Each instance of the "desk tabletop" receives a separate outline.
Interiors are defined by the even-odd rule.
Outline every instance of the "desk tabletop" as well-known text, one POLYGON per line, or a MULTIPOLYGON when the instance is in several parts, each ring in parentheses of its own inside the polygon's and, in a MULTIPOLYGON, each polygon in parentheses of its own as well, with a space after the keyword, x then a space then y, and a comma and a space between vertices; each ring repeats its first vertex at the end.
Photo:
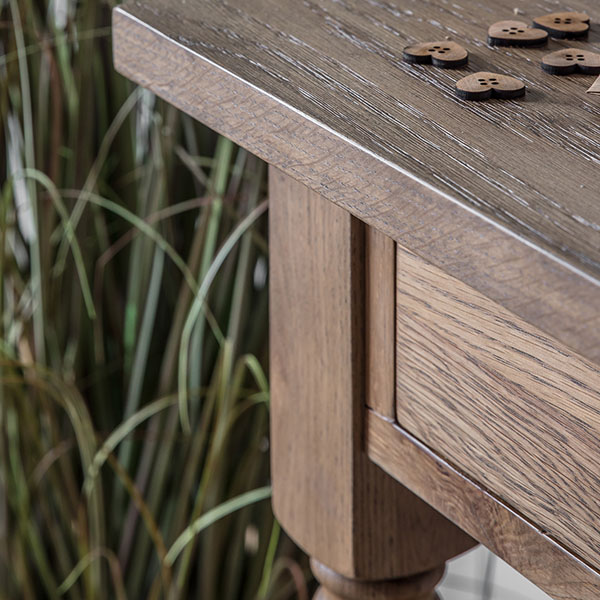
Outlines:
MULTIPOLYGON (((139 0, 127 6, 128 11, 244 79, 265 90, 422 181, 477 209, 522 235, 574 261, 580 261, 600 276, 600 98, 584 93, 594 79, 579 75, 560 77, 545 74, 540 67, 541 58, 550 51, 569 46, 600 50, 600 22, 586 42, 552 41, 547 49, 489 48, 486 42, 487 27, 498 20, 517 18, 529 23, 535 16, 559 9, 556 2, 526 3, 528 13, 514 17, 514 0, 464 0, 460 5, 440 0, 252 0, 139 0), (475 70, 517 75, 528 85, 529 93, 525 100, 470 103, 456 99, 453 89, 456 80, 475 70), (448 36, 471 51, 471 66, 455 71, 403 63, 402 48, 423 41, 443 40, 448 36)), ((591 1, 574 0, 568 7, 589 14, 594 22, 600 21, 600 7, 591 1)))
POLYGON ((123 72, 195 116, 211 115, 203 121, 344 206, 395 239, 591 357, 600 358, 599 337, 575 344, 600 322, 599 309, 588 315, 590 303, 598 306, 600 274, 600 97, 585 93, 595 77, 577 75, 557 77, 543 72, 539 63, 545 54, 569 46, 600 51, 600 6, 590 0, 572 0, 566 8, 551 0, 523 4, 523 12, 516 17, 514 0, 465 0, 459 3, 437 0, 134 0, 117 9, 115 27, 122 21, 139 24, 156 36, 144 65, 131 58, 135 35, 116 30, 116 64, 123 72), (564 8, 589 13, 593 23, 588 40, 551 41, 546 48, 492 48, 486 43, 488 26, 502 19, 518 19, 531 24, 534 17, 564 8), (475 71, 489 71, 516 76, 525 82, 529 91, 524 99, 469 102, 455 97, 455 81, 475 71), (420 42, 447 39, 460 43, 470 51, 470 65, 456 70, 402 62, 403 47, 420 42), (236 85, 242 81, 249 93, 260 92, 262 100, 242 115, 223 115, 244 104, 239 89, 217 99, 221 106, 210 106, 210 94, 218 94, 208 71, 202 71, 191 89, 195 71, 178 67, 186 56, 198 57, 236 85), (578 331, 562 331, 568 325, 545 325, 546 306, 530 316, 532 301, 555 296, 568 314, 581 316, 578 331), (305 129, 298 120, 286 125, 289 138, 288 158, 276 157, 273 148, 282 142, 284 125, 273 116, 275 103, 321 132, 305 129), (523 266, 532 250, 539 251, 544 266, 530 275, 523 266), (305 165, 323 163, 318 186, 296 164, 301 160, 305 165), (352 149, 353 159, 338 157, 347 167, 331 164, 330 156, 342 145, 352 149), (473 251, 484 237, 478 224, 502 233, 490 234, 485 250, 473 251), (256 143, 257 131, 250 133, 248 122, 256 129, 271 127, 268 142, 256 143), (432 197, 464 210, 439 209, 428 201, 432 197), (543 288, 558 270, 566 271, 566 280, 543 288), (170 63, 165 57, 169 44, 182 54, 170 63), (498 274, 498 264, 519 263, 518 268, 498 274), (586 281, 576 294, 569 276, 586 281), (203 98, 203 114, 193 109, 193 98, 203 98), (387 184, 391 170, 399 176, 395 189, 387 184), (297 148, 314 143, 314 157, 305 146, 302 159, 297 148), (384 190, 377 196, 365 182, 384 190), (320 135, 337 140, 324 146, 320 135), (529 280, 535 280, 536 289, 528 293, 529 280), (335 192, 343 178, 345 192, 335 192), (415 201, 407 210, 408 197, 415 201))

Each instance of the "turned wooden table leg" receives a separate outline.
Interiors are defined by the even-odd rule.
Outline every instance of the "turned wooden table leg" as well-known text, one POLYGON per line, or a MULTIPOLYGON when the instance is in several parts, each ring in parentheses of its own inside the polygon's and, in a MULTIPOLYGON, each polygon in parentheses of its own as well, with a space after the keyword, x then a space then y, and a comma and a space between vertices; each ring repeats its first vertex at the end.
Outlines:
POLYGON ((284 529, 307 553, 339 574, 326 577, 326 569, 316 566, 316 574, 323 584, 320 599, 432 600, 435 576, 394 581, 436 569, 448 559, 475 545, 473 540, 375 465, 366 457, 363 440, 366 410, 365 227, 351 215, 271 167, 270 174, 270 237, 271 423, 273 508, 284 529))
POLYGON ((351 579, 341 576, 314 559, 311 562, 311 569, 321 586, 317 591, 313 600, 438 600, 435 588, 441 579, 445 570, 443 566, 423 573, 401 579, 378 581, 373 582, 351 579))

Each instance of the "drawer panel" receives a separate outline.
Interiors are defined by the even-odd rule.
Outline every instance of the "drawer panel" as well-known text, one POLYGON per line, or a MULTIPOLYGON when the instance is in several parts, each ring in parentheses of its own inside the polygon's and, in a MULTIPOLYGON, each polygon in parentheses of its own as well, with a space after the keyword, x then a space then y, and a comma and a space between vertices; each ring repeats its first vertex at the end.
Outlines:
POLYGON ((600 566, 600 372, 596 366, 462 283, 446 275, 405 250, 397 248, 396 416, 399 424, 470 477, 592 565, 600 566))

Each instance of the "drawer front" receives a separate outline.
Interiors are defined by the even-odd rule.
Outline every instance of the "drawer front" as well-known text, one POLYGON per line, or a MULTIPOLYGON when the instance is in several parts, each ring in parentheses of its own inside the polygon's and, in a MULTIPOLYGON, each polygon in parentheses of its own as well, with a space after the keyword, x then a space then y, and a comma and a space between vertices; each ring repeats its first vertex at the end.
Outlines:
POLYGON ((449 277, 402 248, 398 248, 396 279, 396 416, 399 424, 470 477, 592 565, 600 566, 600 373, 597 367, 462 283, 449 277))

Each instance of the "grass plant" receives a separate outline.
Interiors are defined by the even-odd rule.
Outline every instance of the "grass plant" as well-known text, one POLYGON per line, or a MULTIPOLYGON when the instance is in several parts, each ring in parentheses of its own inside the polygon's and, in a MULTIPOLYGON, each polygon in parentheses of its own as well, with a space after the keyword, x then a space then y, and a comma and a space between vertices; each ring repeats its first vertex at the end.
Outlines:
POLYGON ((271 512, 268 459, 268 304, 265 164, 120 76, 112 68, 109 0, 0 0, 0 530, 0 599, 154 599, 259 600, 308 599, 306 561, 282 533, 271 512))

